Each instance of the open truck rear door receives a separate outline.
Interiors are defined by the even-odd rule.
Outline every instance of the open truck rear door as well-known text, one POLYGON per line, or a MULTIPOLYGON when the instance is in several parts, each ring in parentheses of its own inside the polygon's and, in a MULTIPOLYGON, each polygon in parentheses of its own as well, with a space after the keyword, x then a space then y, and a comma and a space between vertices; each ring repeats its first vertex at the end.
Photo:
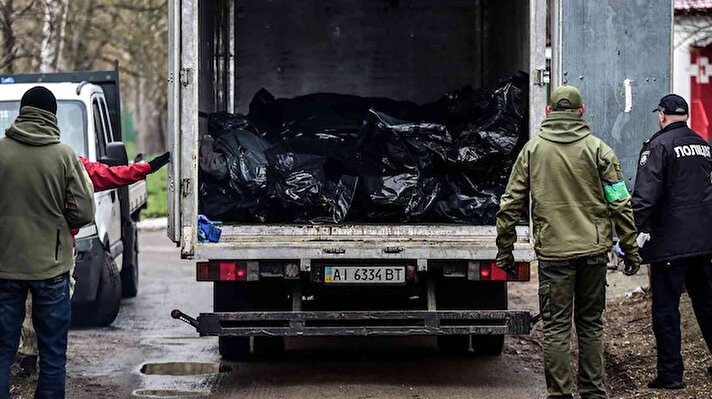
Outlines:
POLYGON ((589 121, 593 133, 614 149, 621 163, 628 187, 632 188, 635 178, 639 153, 644 142, 658 130, 657 119, 651 113, 661 97, 671 91, 673 6, 671 0, 644 0, 631 1, 609 0, 588 1, 570 0, 554 0, 552 11, 552 70, 554 87, 561 85, 572 85, 580 88, 586 107, 585 119, 589 121))
MULTIPOLYGON (((168 173, 168 236, 176 243, 182 239, 193 240, 192 229, 197 219, 197 209, 196 196, 191 195, 192 191, 197 189, 197 174, 198 98, 197 85, 193 78, 197 72, 197 42, 198 38, 197 23, 197 0, 169 0, 169 58, 168 103, 169 110, 168 131, 169 150, 173 153, 168 173)), ((182 246, 185 255, 190 255, 195 243, 185 242, 182 246)))

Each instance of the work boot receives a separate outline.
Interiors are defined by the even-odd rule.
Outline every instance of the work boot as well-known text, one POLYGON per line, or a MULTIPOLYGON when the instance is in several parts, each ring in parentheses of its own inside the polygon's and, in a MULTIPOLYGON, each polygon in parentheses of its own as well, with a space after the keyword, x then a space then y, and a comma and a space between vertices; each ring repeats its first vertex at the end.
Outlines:
POLYGON ((19 376, 30 376, 37 373, 37 367, 38 355, 19 355, 19 376))
POLYGON ((664 379, 658 376, 652 381, 648 384, 648 388, 656 389, 679 390, 685 388, 686 385, 682 382, 675 382, 664 379))

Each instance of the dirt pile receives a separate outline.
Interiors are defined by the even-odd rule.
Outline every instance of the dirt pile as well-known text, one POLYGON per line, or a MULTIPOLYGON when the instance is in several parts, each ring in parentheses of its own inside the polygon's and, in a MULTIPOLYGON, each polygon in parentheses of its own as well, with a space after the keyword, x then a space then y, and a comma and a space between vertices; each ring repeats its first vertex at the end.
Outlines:
POLYGON ((640 294, 628 299, 623 298, 609 301, 605 314, 607 383, 612 397, 621 398, 712 398, 712 378, 706 370, 712 363, 712 357, 701 335, 689 298, 684 294, 680 305, 682 337, 682 353, 685 370, 684 382, 688 385, 684 391, 668 392, 647 389, 647 383, 655 377, 656 353, 656 344, 652 329, 651 308, 651 294, 640 294))

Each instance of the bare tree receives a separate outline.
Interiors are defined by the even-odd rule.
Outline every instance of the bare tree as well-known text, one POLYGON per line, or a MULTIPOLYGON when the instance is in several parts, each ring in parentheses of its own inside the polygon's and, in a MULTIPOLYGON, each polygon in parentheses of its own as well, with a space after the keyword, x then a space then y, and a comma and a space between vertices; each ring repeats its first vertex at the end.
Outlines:
POLYGON ((65 41, 66 22, 69 5, 68 0, 42 0, 41 5, 43 13, 42 41, 40 57, 40 72, 55 72, 62 58, 62 53, 65 41))
POLYGON ((0 0, 0 36, 3 38, 0 42, 1 49, 0 58, 0 71, 5 71, 9 73, 14 73, 16 69, 16 61, 21 58, 27 58, 26 54, 21 53, 21 47, 19 46, 15 29, 15 24, 20 21, 32 10, 35 5, 35 1, 19 0, 0 0))
POLYGON ((114 60, 120 60, 124 105, 123 109, 133 113, 139 149, 150 154, 166 149, 166 125, 167 17, 167 0, 0 0, 0 73, 32 72, 43 71, 108 69, 113 67, 114 60))

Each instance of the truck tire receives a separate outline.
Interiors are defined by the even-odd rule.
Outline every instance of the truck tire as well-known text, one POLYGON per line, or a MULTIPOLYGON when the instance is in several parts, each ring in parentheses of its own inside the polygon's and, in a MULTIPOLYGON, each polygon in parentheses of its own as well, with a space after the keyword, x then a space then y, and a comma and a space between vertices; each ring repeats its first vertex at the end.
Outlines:
POLYGON ((505 336, 503 335, 472 335, 472 347, 475 355, 484 356, 500 356, 503 352, 505 336))
POLYGON ((437 337, 437 342, 439 351, 446 354, 455 355, 459 355, 467 353, 469 349, 469 335, 441 335, 437 337))
MULTIPOLYGON (((123 298, 132 298, 137 296, 139 280, 138 243, 138 230, 136 224, 136 220, 132 220, 132 226, 133 232, 132 234, 133 238, 130 252, 127 263, 125 260, 121 273, 121 278, 122 294, 123 298)), ((128 254, 124 254, 125 258, 128 254)))
POLYGON ((239 361, 245 360, 249 357, 250 351, 250 344, 249 337, 231 337, 225 336, 223 337, 219 337, 219 353, 223 359, 239 361))
POLYGON ((73 317, 76 323, 81 326, 109 326, 117 317, 120 307, 122 295, 121 280, 119 272, 115 262, 110 256, 108 252, 105 252, 104 263, 102 270, 95 300, 87 305, 82 305, 75 308, 73 317))

